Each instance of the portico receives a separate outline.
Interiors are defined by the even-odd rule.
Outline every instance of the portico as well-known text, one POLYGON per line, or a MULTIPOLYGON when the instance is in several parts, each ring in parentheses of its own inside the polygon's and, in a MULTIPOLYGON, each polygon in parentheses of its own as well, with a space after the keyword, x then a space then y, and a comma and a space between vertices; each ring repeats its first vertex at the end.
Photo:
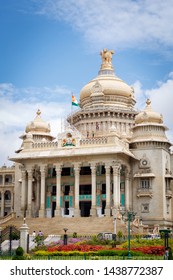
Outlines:
POLYGON ((61 162, 50 165, 51 164, 43 164, 35 166, 29 166, 25 168, 22 168, 21 187, 21 214, 31 217, 39 216, 40 217, 65 216, 73 217, 74 216, 110 216, 114 211, 122 206, 127 208, 130 204, 129 188, 130 186, 129 177, 126 177, 127 172, 123 175, 127 168, 118 161, 103 162, 101 163, 94 161, 88 163, 80 161, 73 164, 69 164, 61 162))

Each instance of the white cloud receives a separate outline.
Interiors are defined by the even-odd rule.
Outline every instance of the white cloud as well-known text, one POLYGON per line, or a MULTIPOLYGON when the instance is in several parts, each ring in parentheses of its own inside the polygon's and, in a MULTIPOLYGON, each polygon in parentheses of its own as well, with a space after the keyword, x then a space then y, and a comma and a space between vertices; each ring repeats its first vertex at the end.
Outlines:
POLYGON ((69 100, 66 101, 65 94, 62 101, 61 95, 57 95, 57 93, 62 93, 61 88, 56 87, 51 89, 52 88, 31 88, 24 88, 20 89, 11 84, 0 84, 0 105, 1 103, 0 112, 0 166, 4 164, 11 165, 7 158, 13 155, 15 150, 19 148, 21 144, 21 140, 19 138, 25 130, 27 124, 35 118, 37 109, 40 109, 42 113, 42 119, 50 124, 51 128, 51 134, 56 137, 57 133, 61 131, 61 120, 70 112, 71 100, 71 95, 69 96, 69 100), (36 91, 38 93, 35 95, 36 91))
POLYGON ((95 0, 91 1, 87 0, 38 0, 34 1, 37 5, 37 13, 44 15, 56 20, 64 20, 75 29, 83 34, 87 41, 97 48, 103 47, 103 45, 110 46, 114 45, 118 48, 126 48, 151 49, 163 51, 173 47, 173 0, 166 1, 160 0, 153 1, 149 0, 138 1, 130 0, 118 1, 120 0, 95 0))

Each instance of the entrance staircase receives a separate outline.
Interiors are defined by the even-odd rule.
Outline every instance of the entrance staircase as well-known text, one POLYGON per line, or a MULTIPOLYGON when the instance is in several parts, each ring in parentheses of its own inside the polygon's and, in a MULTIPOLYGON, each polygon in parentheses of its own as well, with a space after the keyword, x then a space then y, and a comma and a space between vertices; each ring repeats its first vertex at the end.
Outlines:
MULTIPOLYGON (((96 235, 101 232, 107 232, 114 233, 114 221, 113 217, 75 217, 71 218, 65 217, 55 217, 53 218, 26 218, 26 221, 25 221, 29 228, 29 234, 33 234, 31 233, 36 230, 36 234, 40 230, 46 235, 59 235, 64 234, 64 228, 68 228, 67 234, 72 235, 75 231, 79 235, 96 235)), ((12 225, 19 229, 22 225, 24 223, 23 218, 13 218, 6 222, 1 224, 2 229, 7 226, 12 225)), ((119 220, 117 218, 116 224, 116 228, 117 232, 121 230, 123 234, 127 234, 127 226, 119 220)))
MULTIPOLYGON (((29 228, 29 234, 32 234, 33 231, 37 232, 41 230, 45 236, 52 235, 60 235, 64 234, 64 228, 68 229, 67 234, 69 235, 73 235, 73 233, 77 233, 78 236, 85 236, 96 235, 102 232, 115 233, 115 227, 113 215, 109 217, 105 216, 99 217, 94 217, 90 216, 91 217, 64 217, 42 218, 26 218, 25 222, 29 228)), ((15 217, 14 215, 7 219, 0 219, 0 227, 3 229, 8 226, 15 226, 18 230, 24 222, 23 218, 15 217)), ((116 220, 116 233, 121 231, 123 235, 128 235, 127 222, 122 221, 119 217, 116 220)), ((134 221, 131 225, 131 234, 147 234, 148 230, 148 226, 139 227, 134 221)))

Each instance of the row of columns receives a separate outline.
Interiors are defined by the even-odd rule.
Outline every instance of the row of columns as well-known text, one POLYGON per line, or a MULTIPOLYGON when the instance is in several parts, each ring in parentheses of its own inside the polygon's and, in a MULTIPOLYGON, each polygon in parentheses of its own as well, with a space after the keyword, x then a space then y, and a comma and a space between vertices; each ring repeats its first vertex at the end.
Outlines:
MULTIPOLYGON (((26 211, 28 216, 31 216, 32 212, 32 197, 33 177, 33 169, 31 168, 27 168, 25 171, 25 168, 22 168, 21 171, 21 182, 22 180, 21 187, 21 209, 24 213, 26 211), (27 204, 27 208, 26 210, 26 206, 27 204)), ((40 176, 37 180, 37 189, 36 187, 37 192, 36 194, 37 204, 39 208, 39 216, 42 217, 40 216, 44 217, 45 215, 45 190, 46 167, 46 165, 45 164, 45 166, 41 166, 39 171, 41 175, 41 187, 40 184, 40 176)))
MULTIPOLYGON (((107 163, 105 164, 106 178, 106 202, 105 215, 109 216, 111 208, 110 194, 111 186, 110 168, 112 165, 113 171, 113 209, 118 209, 120 206, 120 170, 121 166, 120 163, 116 163, 112 164, 107 163)), ((26 194, 26 171, 27 170, 22 169, 22 177, 21 200, 21 209, 25 209, 27 204, 27 215, 31 216, 32 208, 31 210, 32 204, 32 191, 33 171, 30 167, 27 171, 28 176, 27 179, 27 184, 28 188, 26 194)), ((46 165, 42 165, 40 168, 40 176, 41 176, 40 180, 41 184, 40 193, 37 187, 37 200, 40 196, 39 217, 45 217, 45 209, 46 187, 45 183, 46 175, 46 165)), ((80 172, 81 163, 74 163, 75 187, 74 185, 75 190, 74 195, 75 195, 74 200, 74 216, 80 216, 79 201, 80 172)), ((56 203, 55 216, 60 216, 61 214, 60 204, 61 188, 61 179, 62 163, 58 163, 60 164, 55 164, 56 172, 56 203)), ((90 165, 91 171, 92 199, 91 206, 91 215, 95 216, 96 214, 96 163, 92 162, 90 165)), ((129 207, 129 187, 130 187, 128 174, 126 174, 125 187, 125 205, 127 210, 129 207)))
MULTIPOLYGON (((113 208, 116 209, 120 208, 120 164, 114 164, 113 166, 112 164, 113 172, 113 208)), ((80 163, 76 163, 75 165, 74 163, 75 185, 75 194, 74 211, 74 215, 78 216, 79 214, 79 188, 80 182, 79 184, 80 174, 80 163)), ((92 193, 91 214, 92 215, 96 215, 96 163, 91 163, 90 167, 91 169, 91 177, 92 193)), ((110 169, 111 165, 106 164, 105 166, 106 174, 106 204, 105 215, 109 216, 110 214, 111 204, 110 206, 110 201, 111 193, 110 195, 111 186, 110 169)), ((61 188, 60 190, 61 184, 61 171, 62 165, 60 165, 62 164, 56 165, 56 185, 57 189, 56 200, 56 210, 55 215, 59 215, 60 213, 60 196, 61 188)), ((129 175, 127 171, 126 173, 125 190, 125 203, 126 209, 129 209, 130 203, 129 198, 130 200, 129 189, 130 186, 129 181, 129 175)))

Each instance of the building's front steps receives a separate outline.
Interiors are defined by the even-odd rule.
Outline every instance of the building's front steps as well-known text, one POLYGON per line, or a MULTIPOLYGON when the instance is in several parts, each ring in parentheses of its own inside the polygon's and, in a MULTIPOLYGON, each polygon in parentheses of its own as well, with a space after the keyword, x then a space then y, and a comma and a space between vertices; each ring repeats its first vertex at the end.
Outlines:
MULTIPOLYGON (((115 226, 113 217, 108 217, 102 216, 104 217, 75 217, 71 218, 65 217, 43 218, 26 218, 25 221, 29 228, 29 234, 33 234, 31 233, 36 230, 36 234, 40 229, 45 235, 60 235, 64 234, 64 228, 68 229, 67 234, 73 235, 73 233, 77 233, 77 235, 96 235, 101 232, 115 233, 115 226)), ((0 225, 3 230, 7 226, 12 225, 16 226, 19 230, 23 223, 24 222, 22 218, 13 218, 9 221, 0 225)), ((116 219, 116 234, 120 230, 123 234, 127 235, 127 225, 119 219, 116 219)), ((138 228, 133 226, 132 229, 131 234, 135 234, 142 233, 138 228)))

